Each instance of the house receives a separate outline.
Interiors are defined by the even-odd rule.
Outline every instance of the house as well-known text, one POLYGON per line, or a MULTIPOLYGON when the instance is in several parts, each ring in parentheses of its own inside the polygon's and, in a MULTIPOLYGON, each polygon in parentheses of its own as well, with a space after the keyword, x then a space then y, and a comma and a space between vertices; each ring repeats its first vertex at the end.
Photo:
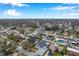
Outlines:
POLYGON ((48 42, 44 40, 42 41, 38 43, 37 43, 36 47, 39 49, 35 52, 37 56, 41 56, 45 54, 44 53, 48 50, 47 46, 48 47, 50 43, 49 44, 48 42))
POLYGON ((51 36, 53 36, 53 31, 46 31, 46 35, 51 36))
POLYGON ((71 56, 79 56, 79 50, 78 50, 71 48, 67 48, 68 52, 68 55, 71 56))
POLYGON ((29 39, 29 43, 30 42, 34 44, 35 43, 37 38, 35 37, 29 37, 28 41, 29 39))
POLYGON ((47 48, 49 44, 49 42, 44 40, 42 40, 42 41, 37 43, 36 47, 37 47, 40 48, 38 47, 43 48, 47 48))
POLYGON ((55 50, 62 51, 63 49, 63 47, 62 47, 55 43, 56 44, 50 44, 49 48, 53 53, 55 50))

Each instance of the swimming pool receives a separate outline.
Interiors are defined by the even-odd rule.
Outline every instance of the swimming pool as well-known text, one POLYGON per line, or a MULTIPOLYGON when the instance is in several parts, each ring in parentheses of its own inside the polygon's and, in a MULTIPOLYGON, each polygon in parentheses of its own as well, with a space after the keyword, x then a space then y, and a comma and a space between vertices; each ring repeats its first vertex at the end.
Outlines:
POLYGON ((64 43, 64 40, 58 40, 59 43, 64 43))
POLYGON ((62 45, 66 45, 66 42, 63 40, 58 40, 57 43, 62 45))

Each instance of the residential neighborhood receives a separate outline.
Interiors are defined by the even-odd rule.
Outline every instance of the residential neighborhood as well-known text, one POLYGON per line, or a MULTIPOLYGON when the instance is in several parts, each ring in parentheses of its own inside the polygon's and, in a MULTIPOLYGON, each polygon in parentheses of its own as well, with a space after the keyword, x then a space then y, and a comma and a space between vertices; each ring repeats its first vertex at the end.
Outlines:
POLYGON ((78 29, 73 27, 75 26, 79 26, 77 25, 71 26, 74 24, 70 21, 52 21, 52 24, 50 20, 49 22, 47 21, 42 23, 38 21, 35 22, 35 20, 31 23, 30 21, 28 26, 28 24, 27 23, 29 22, 24 23, 20 23, 16 22, 13 23, 17 23, 19 24, 10 24, 4 25, 0 24, 0 56, 79 56, 79 40, 78 35, 79 37, 79 31, 75 31, 78 29))

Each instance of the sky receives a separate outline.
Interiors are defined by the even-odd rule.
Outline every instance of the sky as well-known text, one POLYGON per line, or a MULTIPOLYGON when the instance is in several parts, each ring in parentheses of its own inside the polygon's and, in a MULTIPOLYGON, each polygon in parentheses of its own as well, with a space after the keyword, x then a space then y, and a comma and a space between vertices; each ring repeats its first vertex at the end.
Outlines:
POLYGON ((28 18, 46 18, 59 19, 57 18, 64 19, 79 19, 79 4, 77 3, 0 3, 0 19, 6 19, 10 18, 13 19, 28 18))

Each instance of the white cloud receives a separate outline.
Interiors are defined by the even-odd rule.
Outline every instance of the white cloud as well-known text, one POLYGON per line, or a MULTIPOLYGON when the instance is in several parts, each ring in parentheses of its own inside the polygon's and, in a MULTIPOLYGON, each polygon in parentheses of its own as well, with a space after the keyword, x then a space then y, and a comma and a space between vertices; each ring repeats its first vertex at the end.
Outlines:
POLYGON ((64 7, 61 6, 61 7, 50 8, 53 9, 58 10, 62 10, 71 9, 75 7, 66 7, 68 6, 64 7))
POLYGON ((59 18, 64 19, 62 18, 67 19, 79 19, 79 12, 77 13, 61 13, 61 15, 59 15, 59 14, 54 16, 54 18, 59 18))
POLYGON ((79 12, 77 13, 71 12, 73 13, 64 13, 59 16, 61 18, 69 18, 67 19, 72 18, 76 18, 74 19, 79 18, 79 12))
POLYGON ((48 9, 53 10, 71 10, 75 8, 79 7, 79 6, 58 6, 56 7, 44 8, 44 10, 48 9))
POLYGON ((11 10, 4 11, 4 15, 13 16, 18 16, 23 15, 19 12, 18 12, 14 9, 9 9, 11 10))
POLYGON ((13 6, 23 7, 24 6, 29 7, 29 5, 28 4, 18 3, 9 3, 13 6))
POLYGON ((75 16, 79 15, 79 11, 78 13, 67 13, 61 15, 68 16, 75 16))
POLYGON ((4 4, 9 4, 14 7, 15 6, 21 7, 25 6, 26 7, 30 7, 30 5, 22 3, 1 3, 4 4))

